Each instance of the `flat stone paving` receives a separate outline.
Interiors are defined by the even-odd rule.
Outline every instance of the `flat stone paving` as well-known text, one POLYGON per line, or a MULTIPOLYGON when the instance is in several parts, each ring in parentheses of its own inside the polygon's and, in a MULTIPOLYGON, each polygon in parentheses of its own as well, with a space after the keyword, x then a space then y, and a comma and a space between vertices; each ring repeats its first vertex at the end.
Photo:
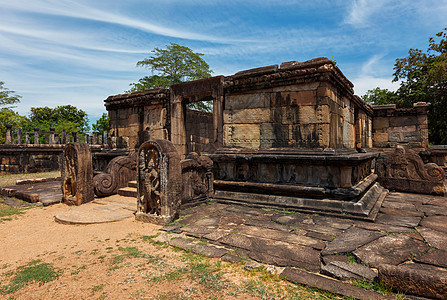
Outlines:
MULTIPOLYGON (((322 273, 339 279, 341 271, 343 280, 359 279, 359 270, 366 266, 376 275, 383 265, 397 266, 404 272, 409 264, 423 264, 426 273, 432 270, 434 274, 447 274, 446 262, 447 244, 447 197, 392 192, 385 199, 375 223, 314 214, 296 213, 215 203, 182 210, 176 226, 164 228, 171 231, 200 239, 223 249, 232 249, 234 254, 260 262, 286 268, 284 276, 289 275, 290 279, 304 278, 306 271, 313 273, 301 283, 312 282, 314 276, 322 273)), ((353 292, 344 293, 345 285, 340 285, 338 293, 348 295, 353 292)), ((178 237, 172 245, 183 247, 178 237)), ((204 246, 202 254, 206 255, 206 251, 216 253, 204 246)), ((219 250, 218 255, 225 256, 226 251, 219 250)), ((447 284, 447 277, 438 279, 447 284)), ((441 293, 441 299, 447 299, 447 295, 441 293)), ((189 250, 195 246, 187 243, 189 250)), ((419 296, 424 296, 424 292, 418 291, 419 296)), ((368 279, 375 277, 369 272, 368 279)), ((199 254, 201 249, 195 249, 199 254)))

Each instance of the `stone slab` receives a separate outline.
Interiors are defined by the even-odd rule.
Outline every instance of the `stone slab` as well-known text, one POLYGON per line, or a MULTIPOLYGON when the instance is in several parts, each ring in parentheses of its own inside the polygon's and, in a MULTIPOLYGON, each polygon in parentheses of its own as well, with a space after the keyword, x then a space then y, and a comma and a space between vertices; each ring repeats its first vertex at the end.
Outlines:
POLYGON ((447 251, 443 250, 435 249, 421 256, 415 257, 413 260, 416 262, 428 264, 436 266, 441 267, 447 268, 447 251))
POLYGON ((231 253, 227 253, 223 255, 221 259, 224 261, 233 263, 237 263, 241 262, 242 258, 236 255, 230 254, 231 253))
POLYGON ((442 232, 436 231, 429 228, 422 227, 418 227, 417 229, 427 243, 432 247, 443 250, 447 250, 447 234, 442 232))
POLYGON ((185 250, 190 250, 196 246, 197 245, 193 242, 183 238, 174 238, 176 239, 172 239, 167 243, 171 246, 179 248, 185 250))
POLYGON ((386 224, 382 224, 367 222, 360 221, 355 223, 355 226, 361 228, 374 231, 379 231, 389 233, 393 233, 408 232, 414 229, 406 227, 405 227, 386 224))
POLYGON ((248 226, 253 226, 271 229, 277 230, 285 232, 291 232, 293 229, 287 226, 272 222, 266 221, 256 220, 250 219, 248 219, 243 223, 248 226))
POLYGON ((427 216, 432 216, 436 215, 447 216, 447 208, 440 207, 436 205, 419 205, 417 209, 422 212, 427 216))
POLYGON ((319 271, 320 267, 319 251, 315 250, 310 247, 294 244, 290 244, 278 241, 274 241, 255 237, 249 237, 242 234, 236 234, 232 233, 218 240, 222 244, 246 250, 248 250, 249 257, 257 261, 268 264, 272 264, 280 266, 291 266, 303 268, 307 270, 315 272, 319 271))
POLYGON ((413 255, 419 255, 425 253, 429 248, 421 241, 412 239, 408 236, 401 234, 394 234, 381 237, 357 249, 353 253, 361 262, 374 267, 384 264, 397 265, 407 260, 411 259, 413 255))
POLYGON ((226 254, 228 252, 227 250, 222 248, 218 248, 214 246, 206 245, 200 245, 198 244, 191 249, 191 251, 197 254, 200 254, 208 257, 215 258, 219 258, 226 254))
POLYGON ((281 275, 284 278, 290 281, 300 284, 309 286, 334 293, 340 295, 357 299, 379 300, 384 299, 394 299, 394 297, 388 296, 384 296, 378 293, 366 290, 362 288, 330 278, 325 277, 317 274, 310 273, 300 270, 292 268, 285 268, 281 275))
POLYGON ((29 207, 33 205, 33 204, 27 202, 19 201, 9 198, 7 198, 2 201, 0 201, 1 204, 4 204, 12 207, 17 208, 29 207))
POLYGON ((287 225, 293 225, 301 222, 310 217, 306 214, 286 213, 288 214, 276 214, 272 216, 271 215, 271 220, 280 224, 287 225))
POLYGON ((389 197, 388 196, 382 204, 382 207, 388 208, 399 209, 407 210, 411 210, 415 211, 416 210, 416 206, 413 203, 407 202, 402 201, 402 199, 399 199, 399 201, 390 201, 389 197))
POLYGON ((363 265, 355 263, 350 263, 335 261, 326 265, 321 268, 321 273, 335 278, 343 281, 357 279, 366 279, 370 281, 374 281, 378 275, 374 271, 367 267, 363 265))
POLYGON ((423 204, 435 205, 438 206, 447 207, 447 197, 433 197, 433 198, 423 204))
POLYGON ((447 270, 445 269, 423 264, 405 264, 400 266, 386 265, 381 265, 378 270, 379 272, 379 281, 391 287, 395 292, 402 292, 406 294, 412 294, 424 297, 442 299, 447 299, 447 270))
POLYGON ((423 227, 429 228, 437 231, 442 232, 447 234, 447 216, 428 216, 421 221, 420 224, 423 227))
POLYGON ((420 211, 417 211, 416 208, 414 210, 410 210, 397 208, 383 207, 383 205, 380 209, 380 213, 388 215, 397 215, 413 217, 424 217, 424 212, 420 211))
POLYGON ((322 261, 324 265, 326 265, 332 262, 337 261, 348 263, 348 256, 346 255, 341 255, 338 254, 334 255, 328 255, 322 256, 322 261))
POLYGON ((385 234, 376 231, 372 231, 356 227, 352 227, 340 235, 338 236, 323 249, 322 255, 327 255, 351 252, 364 245, 384 236, 385 234))
POLYGON ((116 198, 121 198, 119 199, 115 199, 121 201, 122 205, 117 205, 116 202, 111 202, 110 205, 98 204, 95 203, 96 200, 79 206, 72 206, 54 216, 56 221, 65 224, 92 224, 114 222, 120 221, 134 216, 133 212, 125 208, 130 203, 135 204, 135 199, 132 198, 122 197, 114 195, 106 198, 102 198, 102 200, 116 198))
POLYGON ((327 241, 329 242, 334 240, 335 237, 333 236, 328 235, 317 232, 316 232, 309 231, 304 234, 305 236, 320 240, 327 241))
POLYGON ((336 218, 327 216, 315 216, 311 219, 315 222, 314 223, 318 225, 330 227, 342 230, 345 230, 351 227, 354 222, 352 220, 340 218, 336 218))
POLYGON ((378 217, 377 215, 376 223, 377 223, 400 226, 413 228, 419 225, 420 220, 422 219, 419 217, 415 217, 398 215, 390 214, 381 214, 379 213, 378 217))
POLYGON ((181 228, 183 226, 179 224, 174 224, 172 225, 168 225, 164 226, 158 230, 169 232, 172 232, 177 230, 181 228))

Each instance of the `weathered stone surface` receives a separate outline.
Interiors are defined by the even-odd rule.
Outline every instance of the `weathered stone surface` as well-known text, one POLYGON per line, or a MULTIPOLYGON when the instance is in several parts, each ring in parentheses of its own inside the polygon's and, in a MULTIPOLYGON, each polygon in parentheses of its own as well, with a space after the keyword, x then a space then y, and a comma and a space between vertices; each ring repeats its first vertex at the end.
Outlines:
POLYGON ((178 217, 178 213, 181 203, 181 194, 182 182, 180 159, 179 153, 171 142, 167 140, 154 140, 143 143, 140 147, 137 154, 138 159, 137 164, 137 174, 138 190, 136 219, 141 221, 154 223, 162 225, 167 225, 178 217))
POLYGON ((426 202, 426 204, 438 206, 447 207, 447 198, 445 197, 435 197, 426 202))
POLYGON ((421 217, 416 217, 400 215, 390 214, 379 214, 377 218, 376 217, 376 222, 378 223, 391 225, 408 227, 412 228, 418 226, 420 221, 421 221, 421 217))
POLYGON ((324 248, 322 252, 323 255, 329 255, 334 254, 351 252, 358 248, 379 238, 385 235, 379 232, 367 230, 360 228, 356 227, 352 227, 337 237, 324 248))
POLYGON ((272 216, 271 215, 271 220, 280 224, 288 225, 292 225, 297 223, 301 223, 304 220, 308 218, 309 218, 309 216, 305 214, 277 214, 272 216))
POLYGON ((94 198, 93 175, 92 156, 89 145, 85 143, 70 143, 64 147, 63 162, 61 167, 62 181, 62 198, 65 203, 75 205, 80 205, 92 201, 94 198))
POLYGON ((229 234, 229 232, 223 230, 215 229, 217 230, 213 230, 211 233, 203 235, 203 239, 204 238, 211 241, 216 241, 229 234))
POLYGON ((259 262, 281 266, 293 266, 303 268, 314 272, 318 271, 320 267, 319 252, 309 247, 303 246, 296 244, 292 244, 276 241, 267 240, 256 237, 249 237, 242 234, 230 234, 218 240, 222 244, 246 250, 248 250, 249 257, 259 262))
POLYGON ((409 259, 414 255, 419 255, 426 252, 428 248, 424 243, 418 240, 415 240, 403 234, 395 234, 382 237, 357 249, 352 253, 360 260, 368 265, 376 267, 382 264, 386 264, 397 265, 409 259))
POLYGON ((336 254, 338 255, 328 255, 322 256, 322 261, 324 265, 326 265, 332 262, 337 261, 348 263, 348 256, 346 255, 340 255, 336 254))
POLYGON ((205 245, 200 245, 198 244, 191 249, 191 251, 197 254, 201 254, 206 256, 209 257, 215 258, 219 258, 226 254, 228 252, 226 249, 214 247, 215 246, 205 245))
MULTIPOLYGON (((428 216, 421 221, 420 224, 423 227, 429 228, 437 231, 442 232, 447 234, 447 216, 428 216)), ((440 210, 443 208, 439 208, 440 210)))
POLYGON ((382 265, 378 267, 379 275, 379 281, 393 288, 394 291, 426 297, 440 299, 447 299, 447 270, 442 268, 421 264, 405 264, 400 266, 386 265, 382 265))
POLYGON ((259 263, 254 261, 249 261, 244 265, 244 269, 247 270, 251 271, 255 270, 259 270, 262 266, 263 265, 259 263))
POLYGON ((305 236, 320 240, 327 241, 333 241, 335 237, 333 236, 328 235, 316 232, 309 231, 304 234, 305 236))
POLYGON ((401 209, 410 211, 414 211, 416 210, 416 206, 412 203, 400 201, 403 199, 401 197, 397 198, 399 200, 395 201, 392 201, 393 198, 391 196, 387 196, 385 200, 383 201, 382 206, 384 208, 401 209))
POLYGON ((444 250, 434 249, 420 256, 415 257, 413 260, 420 263, 430 264, 435 266, 447 268, 447 251, 444 250))
POLYGON ((242 259, 241 257, 228 253, 225 254, 220 258, 224 261, 234 263, 239 263, 242 259))
POLYGON ((35 203, 39 201, 39 195, 34 193, 27 192, 21 191, 17 191, 14 193, 14 197, 25 201, 31 203, 35 203))
POLYGON ((447 209, 441 209, 439 206, 435 205, 421 205, 417 207, 418 211, 419 211, 427 216, 437 216, 435 215, 447 216, 447 209))
POLYGON ((378 275, 374 271, 367 267, 360 264, 354 263, 347 263, 338 261, 334 261, 326 265, 321 268, 321 273, 335 278, 341 280, 362 279, 366 279, 370 281, 374 281, 378 275))
POLYGON ((260 228, 252 226, 238 226, 235 230, 240 233, 245 235, 269 239, 279 241, 290 243, 298 244, 311 247, 317 249, 321 249, 326 245, 322 241, 314 239, 313 238, 286 232, 264 228, 260 228))
POLYGON ((174 224, 172 225, 167 225, 159 229, 159 230, 168 232, 172 232, 181 228, 183 226, 179 224, 174 224))
POLYGON ((385 207, 382 206, 380 209, 380 213, 388 215, 398 215, 412 217, 422 217, 424 216, 424 212, 415 210, 409 210, 397 208, 393 208, 385 207))
POLYGON ((176 238, 174 239, 173 239, 168 242, 171 246, 179 248, 186 250, 190 250, 196 246, 196 244, 191 241, 181 238, 176 238))
POLYGON ((353 223, 353 221, 348 219, 341 218, 337 218, 326 216, 315 216, 311 219, 313 219, 314 223, 320 225, 334 228, 342 230, 345 230, 351 227, 353 223))
POLYGON ((368 291, 360 287, 354 286, 350 284, 341 282, 337 280, 321 276, 321 275, 310 273, 292 268, 287 268, 280 274, 285 278, 290 281, 301 284, 317 288, 331 292, 336 294, 354 298, 359 299, 371 300, 380 299, 394 299, 394 297, 388 296, 384 296, 375 292, 368 291))
POLYGON ((291 232, 293 229, 287 226, 271 222, 266 221, 262 221, 258 220, 249 219, 244 222, 244 225, 251 226, 253 226, 265 228, 282 231, 285 232, 291 232))
POLYGON ((428 244, 432 247, 439 249, 447 249, 447 233, 445 233, 433 230, 429 228, 421 227, 416 228, 428 244))
POLYGON ((424 164, 420 156, 414 151, 400 146, 393 151, 383 152, 376 162, 376 172, 379 176, 378 181, 385 187, 391 190, 428 194, 443 195, 447 192, 444 184, 445 174, 442 168, 433 163, 424 164))

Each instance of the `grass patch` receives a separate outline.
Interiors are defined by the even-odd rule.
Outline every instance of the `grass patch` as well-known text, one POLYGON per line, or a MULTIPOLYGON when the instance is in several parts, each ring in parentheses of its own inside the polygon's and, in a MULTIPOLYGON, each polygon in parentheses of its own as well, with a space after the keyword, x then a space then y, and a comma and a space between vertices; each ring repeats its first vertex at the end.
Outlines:
POLYGON ((106 284, 101 284, 93 286, 90 288, 93 294, 103 289, 105 285, 106 284))
POLYGON ((39 260, 34 260, 24 266, 18 267, 13 278, 11 279, 9 284, 4 286, 0 286, 0 294, 4 295, 13 293, 32 282, 37 282, 41 285, 47 282, 51 281, 55 279, 60 275, 60 271, 55 269, 52 265, 48 263, 44 263, 39 260))
POLYGON ((0 186, 2 187, 15 185, 17 180, 32 179, 42 178, 55 177, 61 176, 61 172, 58 170, 59 171, 43 172, 39 173, 19 174, 6 174, 0 175, 0 186))
MULTIPOLYGON (((121 263, 127 258, 132 258, 142 257, 142 252, 136 247, 128 247, 125 248, 119 247, 118 250, 124 253, 122 254, 111 257, 111 263, 112 265, 116 265, 121 263)), ((119 268, 119 266, 113 266, 108 269, 110 270, 114 270, 119 268)))
POLYGON ((358 280, 352 281, 353 285, 361 287, 367 290, 374 291, 379 293, 383 295, 387 295, 391 293, 391 288, 382 283, 369 281, 365 279, 361 279, 363 280, 358 280))
POLYGON ((0 204, 0 222, 3 221, 12 220, 12 218, 6 218, 15 215, 20 215, 25 213, 25 210, 28 208, 15 208, 4 204, 0 204))

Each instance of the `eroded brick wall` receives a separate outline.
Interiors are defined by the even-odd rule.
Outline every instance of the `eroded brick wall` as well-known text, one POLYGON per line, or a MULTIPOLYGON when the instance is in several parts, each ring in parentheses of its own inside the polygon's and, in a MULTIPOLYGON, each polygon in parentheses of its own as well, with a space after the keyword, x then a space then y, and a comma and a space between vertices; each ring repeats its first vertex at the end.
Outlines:
POLYGON ((376 148, 391 148, 396 147, 399 145, 409 148, 426 148, 428 145, 428 121, 427 117, 428 109, 428 105, 424 102, 419 102, 414 104, 414 107, 409 109, 396 109, 396 105, 377 105, 373 106, 374 115, 373 124, 373 146, 376 148))

